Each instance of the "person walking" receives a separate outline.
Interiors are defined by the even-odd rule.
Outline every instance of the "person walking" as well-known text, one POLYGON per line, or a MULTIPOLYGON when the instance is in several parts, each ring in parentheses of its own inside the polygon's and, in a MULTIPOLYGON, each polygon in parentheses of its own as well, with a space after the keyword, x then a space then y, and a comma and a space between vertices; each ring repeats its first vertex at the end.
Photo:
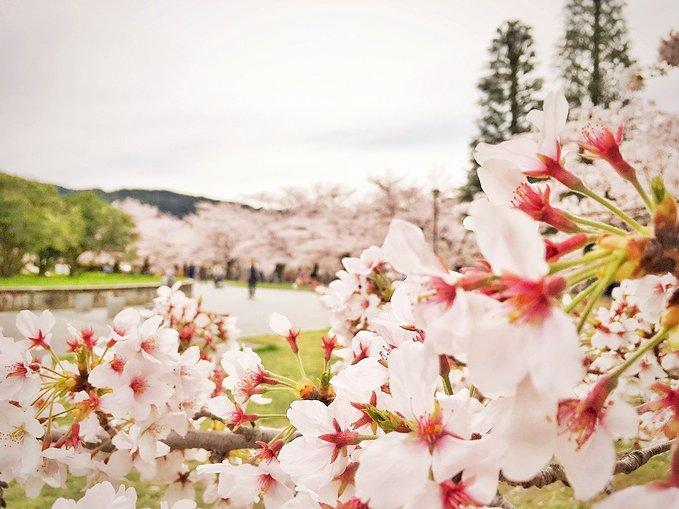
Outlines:
POLYGON ((259 279, 259 272, 256 266, 255 260, 253 259, 249 270, 248 279, 248 286, 249 298, 250 300, 254 299, 256 290, 256 286, 259 279))

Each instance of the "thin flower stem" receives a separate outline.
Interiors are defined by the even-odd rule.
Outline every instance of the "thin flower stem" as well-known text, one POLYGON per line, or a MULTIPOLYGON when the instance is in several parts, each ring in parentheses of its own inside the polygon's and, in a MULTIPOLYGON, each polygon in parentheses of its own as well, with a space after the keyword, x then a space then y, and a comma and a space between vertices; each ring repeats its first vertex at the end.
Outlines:
POLYGON ((663 341, 671 328, 663 327, 645 343, 637 348, 632 355, 610 373, 611 378, 617 378, 626 370, 642 357, 645 353, 653 349, 663 341))
POLYGON ((592 293, 592 297, 583 311, 578 324, 577 329, 578 333, 580 332, 586 323, 589 316, 592 310, 606 289, 613 279, 618 269, 625 259, 626 255, 624 254, 619 254, 613 263, 610 264, 603 277, 599 281, 596 286, 596 288, 592 293))
POLYGON ((46 370, 47 371, 53 374, 63 378, 67 378, 66 374, 60 373, 44 365, 40 365, 40 369, 46 370))
POLYGON ((271 418, 276 418, 287 417, 287 414, 281 413, 275 413, 273 414, 256 414, 256 415, 258 419, 271 418))
POLYGON ((301 357, 301 356, 298 351, 296 354, 296 356, 298 363, 300 371, 302 377, 305 378, 307 377, 304 367, 301 357))
POLYGON ((609 232, 618 235, 627 235, 628 232, 620 228, 597 221, 592 220, 579 216, 564 211, 565 215, 570 219, 579 224, 592 227, 596 229, 609 232))
POLYGON ((270 386, 265 388, 265 392, 282 391, 290 391, 294 393, 295 394, 297 394, 297 389, 289 386, 279 387, 274 386, 270 386))
POLYGON ((616 215, 636 231, 642 235, 646 236, 648 233, 647 229, 626 213, 623 211, 610 201, 594 192, 585 186, 581 186, 577 191, 596 201, 616 215))
POLYGON ((107 345, 99 358, 99 362, 103 362, 106 355, 110 348, 110 346, 108 343, 107 345))
POLYGON ((295 429, 293 425, 289 425, 279 431, 267 444, 272 445, 276 440, 281 439, 284 435, 288 433, 290 429, 295 429))
POLYGON ((590 279, 595 276, 598 271, 598 267, 594 267, 592 268, 587 268, 580 271, 574 273, 566 278, 567 286, 573 286, 579 283, 590 279))
POLYGON ((52 418, 55 418, 59 416, 70 412, 76 408, 75 406, 72 407, 67 409, 52 415, 52 418))
POLYGON ((590 294, 593 292, 597 285, 597 282, 593 282, 588 286, 577 294, 572 300, 564 309, 566 313, 570 313, 576 306, 590 294))
POLYGON ((379 437, 376 435, 358 435, 358 437, 357 438, 362 441, 365 440, 375 440, 379 437))
POLYGON ((298 383, 297 381, 285 376, 275 373, 268 371, 267 374, 272 378, 280 382, 284 382, 288 384, 289 385, 294 386, 296 387, 298 383))
POLYGON ((54 402, 56 398, 53 398, 50 403, 48 420, 47 429, 44 436, 43 449, 47 448, 51 442, 51 431, 53 419, 53 414, 52 416, 53 410, 54 402))
POLYGON ((641 197, 648 211, 652 213, 654 208, 653 203, 646 191, 643 187, 639 181, 636 177, 631 181, 633 186, 638 193, 641 197))
POLYGON ((39 377, 54 381, 58 381, 61 380, 57 377, 46 373, 42 373, 39 377))
MULTIPOLYGON (((291 389, 296 390, 297 388, 297 384, 295 381, 294 383, 288 382, 284 380, 276 380, 277 384, 277 385, 281 385, 291 389)), ((265 384, 268 385, 270 384, 265 384)))
POLYGON ((587 279, 586 275, 591 273, 593 276, 602 266, 606 265, 617 258, 618 254, 612 253, 607 257, 597 260, 585 267, 583 267, 565 277, 569 287, 587 279))
POLYGON ((53 388, 54 387, 50 386, 45 389, 35 398, 31 404, 31 406, 35 405, 35 404, 46 396, 53 388))
POLYGON ((604 258, 612 254, 610 250, 595 250, 576 258, 550 263, 550 273, 552 274, 559 271, 580 265, 604 258))

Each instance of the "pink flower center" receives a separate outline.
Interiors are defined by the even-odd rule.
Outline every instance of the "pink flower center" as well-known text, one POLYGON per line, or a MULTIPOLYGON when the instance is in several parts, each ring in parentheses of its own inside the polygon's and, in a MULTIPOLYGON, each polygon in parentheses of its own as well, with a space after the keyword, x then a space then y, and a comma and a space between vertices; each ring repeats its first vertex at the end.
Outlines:
POLYGON ((333 463, 341 452, 346 451, 346 447, 350 445, 355 445, 359 443, 359 438, 357 433, 346 430, 342 430, 337 420, 333 418, 333 427, 335 432, 321 435, 317 438, 335 445, 330 462, 333 463))
POLYGON ((50 348, 49 347, 46 342, 46 337, 43 332, 42 330, 38 330, 37 334, 35 337, 31 337, 27 338, 33 343, 33 346, 40 346, 46 349, 50 348))
POLYGON ((114 358, 110 363, 110 368, 115 372, 119 374, 122 373, 123 369, 124 369, 125 361, 122 359, 118 357, 114 357, 114 358))
POLYGON ((457 509, 465 507, 475 506, 480 507, 484 505, 478 501, 467 492, 467 485, 463 482, 456 482, 449 480, 439 484, 441 499, 441 507, 445 509, 457 509))
POLYGON ((582 446, 594 432, 599 422, 599 414, 596 409, 590 406, 583 407, 581 400, 575 399, 560 401, 557 416, 557 423, 575 436, 578 447, 582 446))
POLYGON ((441 303, 450 306, 453 302, 455 298, 457 289, 455 286, 448 283, 441 278, 432 278, 431 281, 430 286, 435 290, 435 294, 432 300, 437 303, 441 303))
POLYGON ((129 385, 135 395, 135 396, 139 396, 143 394, 148 387, 146 379, 140 376, 132 378, 129 385))
POLYGON ((140 346, 142 350, 149 354, 153 354, 157 349, 157 344, 156 339, 155 337, 151 337, 142 341, 140 346))
POLYGON ((511 321, 520 319, 529 322, 541 321, 548 317, 555 299, 565 287, 566 283, 561 276, 551 276, 535 281, 522 279, 514 276, 503 276, 502 281, 506 286, 506 290, 499 295, 515 310, 511 315, 511 321))
POLYGON ((444 429, 440 412, 436 412, 433 414, 424 416, 417 421, 418 426, 417 431, 418 437, 431 448, 433 448, 441 437, 448 434, 444 429))
POLYGON ((270 474, 263 474, 259 476, 259 486, 261 494, 265 494, 276 481, 270 474))
POLYGON ((28 369, 26 365, 22 363, 17 363, 12 366, 12 368, 10 371, 7 375, 7 377, 16 376, 14 377, 19 377, 23 378, 26 377, 28 373, 28 369))

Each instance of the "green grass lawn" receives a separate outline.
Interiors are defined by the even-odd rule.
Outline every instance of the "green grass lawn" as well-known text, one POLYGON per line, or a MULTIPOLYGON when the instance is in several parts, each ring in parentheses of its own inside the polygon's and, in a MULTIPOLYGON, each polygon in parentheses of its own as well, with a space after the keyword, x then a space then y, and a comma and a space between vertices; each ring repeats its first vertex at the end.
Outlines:
POLYGON ((0 278, 0 287, 33 286, 50 286, 73 285, 98 285, 128 283, 137 283, 158 282, 162 279, 158 276, 143 274, 123 274, 121 273, 109 274, 101 272, 84 272, 73 276, 65 275, 41 276, 25 274, 4 278, 0 278))
MULTIPOLYGON (((292 283, 284 282, 277 283, 273 282, 257 282, 257 288, 279 289, 286 290, 309 291, 313 291, 313 289, 306 287, 294 287, 292 283)), ((241 280, 226 280, 224 283, 228 285, 233 286, 245 287, 248 285, 247 281, 241 280)))
MULTIPOLYGON (((591 504, 577 503, 572 497, 572 490, 559 482, 544 488, 531 488, 527 489, 502 485, 501 490, 506 499, 518 509, 526 509, 537 507, 553 509, 588 508, 591 504)), ((295 358, 285 341, 278 336, 267 335, 244 339, 243 343, 250 345, 259 353, 266 368, 279 374, 295 379, 299 379, 299 369, 295 358)), ((55 499, 61 497, 80 499, 84 485, 83 478, 71 478, 65 491, 45 487, 39 498, 32 500, 26 498, 20 485, 12 484, 4 494, 9 508, 36 509, 49 508, 55 499)), ((637 471, 629 475, 622 474, 615 476, 613 483, 617 489, 636 484, 641 484, 666 477, 669 467, 669 455, 667 453, 654 458, 637 471)), ((303 332, 299 338, 299 346, 307 375, 312 378, 319 377, 323 364, 320 339, 324 331, 303 332)), ((136 487, 139 498, 138 507, 158 508, 165 488, 142 482, 136 474, 131 476, 127 485, 136 487)), ((260 413, 284 413, 294 396, 285 392, 270 393, 273 401, 270 405, 261 406, 250 403, 247 410, 260 413)), ((263 425, 277 427, 285 425, 287 420, 281 418, 266 420, 263 425)), ((202 508, 207 507, 197 498, 198 506, 202 508)))

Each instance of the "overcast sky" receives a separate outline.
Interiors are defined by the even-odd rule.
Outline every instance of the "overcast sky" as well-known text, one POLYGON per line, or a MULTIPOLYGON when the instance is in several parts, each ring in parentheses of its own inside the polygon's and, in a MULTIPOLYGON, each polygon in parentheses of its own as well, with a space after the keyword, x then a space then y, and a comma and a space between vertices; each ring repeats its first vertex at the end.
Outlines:
MULTIPOLYGON (((0 170, 77 188, 162 188, 219 198, 237 198, 252 193, 328 181, 356 186, 369 176, 389 171, 415 179, 440 171, 459 183, 467 166, 469 140, 474 134, 476 83, 486 59, 486 49, 496 27, 507 18, 518 18, 533 26, 544 77, 553 82, 554 41, 560 36, 562 0, 469 0, 438 0, 180 1, 65 1, 0 0, 0 170)), ((634 56, 643 63, 655 62, 660 37, 679 27, 678 0, 630 0, 627 12, 634 56)), ((679 72, 651 88, 647 93, 665 106, 679 111, 679 72)))

